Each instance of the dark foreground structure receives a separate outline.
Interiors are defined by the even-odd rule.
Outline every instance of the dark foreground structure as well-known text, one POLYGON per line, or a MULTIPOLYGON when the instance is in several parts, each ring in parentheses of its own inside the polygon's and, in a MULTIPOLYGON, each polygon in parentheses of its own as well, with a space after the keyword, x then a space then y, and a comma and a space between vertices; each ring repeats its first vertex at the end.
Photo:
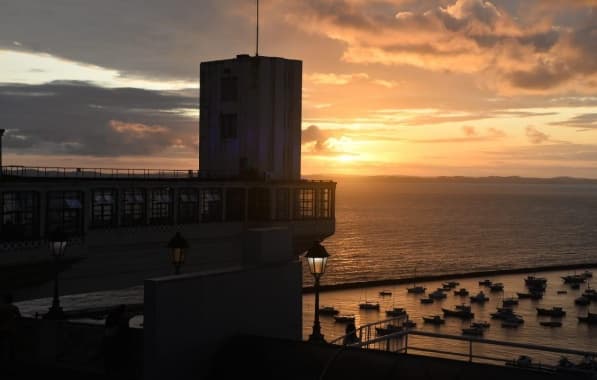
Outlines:
POLYGON ((405 354, 397 354, 380 351, 321 344, 248 336, 239 336, 230 340, 226 347, 220 351, 218 358, 214 363, 210 379, 238 378, 242 373, 243 378, 260 379, 284 379, 301 380, 314 379, 337 380, 360 379, 405 379, 412 380, 419 379, 434 380, 456 379, 465 380, 482 379, 486 380, 499 379, 523 379, 527 380, 544 379, 591 379, 589 374, 552 373, 514 367, 500 366, 405 354))
MULTIPOLYGON (((227 340, 219 349, 207 368, 198 368, 195 376, 188 377, 199 379, 288 379, 292 380, 407 379, 443 380, 448 379, 470 380, 477 379, 491 380, 514 379, 536 380, 569 379, 593 379, 592 375, 587 373, 553 372, 543 372, 531 369, 475 363, 431 357, 346 347, 328 344, 316 344, 302 341, 247 335, 237 335, 227 340)), ((143 338, 140 329, 132 336, 128 366, 121 371, 108 375, 102 365, 103 360, 100 346, 102 329, 97 326, 74 324, 66 327, 61 346, 60 360, 51 364, 39 360, 39 350, 43 349, 38 336, 44 333, 43 321, 27 320, 24 325, 27 329, 20 345, 17 361, 3 366, 2 379, 58 378, 62 380, 77 379, 124 379, 131 380, 147 378, 143 372, 144 363, 140 354, 143 349, 143 338)))

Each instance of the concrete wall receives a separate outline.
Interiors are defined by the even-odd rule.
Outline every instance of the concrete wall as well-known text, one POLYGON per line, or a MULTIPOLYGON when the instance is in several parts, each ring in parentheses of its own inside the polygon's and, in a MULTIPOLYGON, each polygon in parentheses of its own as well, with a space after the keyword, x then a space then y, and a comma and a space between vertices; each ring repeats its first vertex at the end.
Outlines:
POLYGON ((197 273, 146 280, 144 297, 145 363, 144 371, 146 379, 199 379, 208 373, 214 356, 227 340, 238 334, 250 334, 300 340, 302 332, 301 262, 293 259, 288 231, 258 230, 245 240, 245 268, 232 268, 227 271, 197 273))
POLYGON ((144 319, 145 341, 145 379, 151 379, 199 379, 208 371, 214 355, 231 336, 243 333, 300 340, 302 331, 301 320, 302 311, 301 294, 301 267, 299 261, 282 264, 275 264, 265 267, 221 273, 183 275, 145 281, 145 315, 144 319))

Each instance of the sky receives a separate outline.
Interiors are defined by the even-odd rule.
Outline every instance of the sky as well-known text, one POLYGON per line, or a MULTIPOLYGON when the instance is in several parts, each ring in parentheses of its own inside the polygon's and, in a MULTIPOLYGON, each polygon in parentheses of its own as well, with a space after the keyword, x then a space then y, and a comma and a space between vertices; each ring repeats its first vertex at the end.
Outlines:
MULTIPOLYGON (((260 54, 303 60, 302 174, 412 175, 421 176, 520 176, 543 177, 567 176, 597 178, 597 0, 260 0, 260 54)), ((198 74, 200 61, 233 58, 238 54, 255 52, 255 0, 101 0, 0 0, 0 128, 4 128, 4 164, 43 166, 161 168, 196 169, 198 165, 198 74)))

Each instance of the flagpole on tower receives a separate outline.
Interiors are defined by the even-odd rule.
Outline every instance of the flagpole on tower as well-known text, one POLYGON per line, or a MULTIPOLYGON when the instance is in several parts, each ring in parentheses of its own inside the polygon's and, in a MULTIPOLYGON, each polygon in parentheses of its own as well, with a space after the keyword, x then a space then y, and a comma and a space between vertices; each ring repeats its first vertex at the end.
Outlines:
POLYGON ((256 0, 257 8, 256 30, 256 56, 259 56, 259 0, 256 0))

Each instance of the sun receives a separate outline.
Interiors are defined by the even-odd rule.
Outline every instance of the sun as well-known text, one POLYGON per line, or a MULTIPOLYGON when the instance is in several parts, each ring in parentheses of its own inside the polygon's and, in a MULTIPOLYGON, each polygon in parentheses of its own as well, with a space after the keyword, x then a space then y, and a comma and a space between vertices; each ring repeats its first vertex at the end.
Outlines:
POLYGON ((336 160, 343 163, 351 163, 355 161, 356 160, 356 156, 355 155, 343 154, 338 156, 337 156, 336 160))

